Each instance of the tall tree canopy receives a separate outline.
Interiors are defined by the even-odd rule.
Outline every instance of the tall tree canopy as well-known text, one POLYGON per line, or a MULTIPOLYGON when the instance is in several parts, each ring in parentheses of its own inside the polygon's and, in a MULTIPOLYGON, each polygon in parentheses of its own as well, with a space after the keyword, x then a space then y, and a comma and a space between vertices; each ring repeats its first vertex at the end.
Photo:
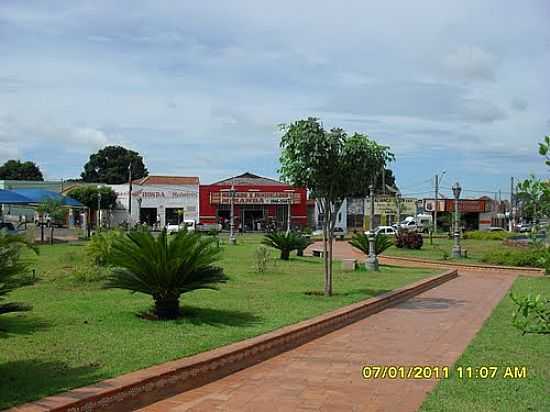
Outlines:
POLYGON ((7 160, 0 168, 0 180, 19 180, 40 181, 44 181, 42 173, 39 168, 35 163, 30 161, 22 162, 19 160, 7 160))
POLYGON ((86 182, 95 182, 111 184, 119 184, 128 182, 129 178, 129 169, 130 163, 132 168, 132 179, 138 179, 148 175, 148 171, 143 162, 143 157, 136 152, 125 148, 121 146, 107 146, 95 153, 91 155, 88 162, 84 166, 84 170, 81 174, 82 179, 86 182))
POLYGON ((325 130, 315 117, 280 126, 284 133, 280 144, 282 151, 280 159, 281 165, 280 172, 282 179, 294 185, 307 187, 318 201, 323 215, 323 236, 325 267, 325 295, 332 295, 332 247, 337 213, 344 199, 353 195, 366 196, 370 185, 375 184, 376 177, 394 157, 387 146, 380 145, 366 135, 357 133, 349 136, 342 129, 334 128, 329 131, 325 130))
POLYGON ((101 209, 109 209, 116 205, 117 195, 110 187, 104 186, 99 189, 95 186, 89 185, 87 186, 78 186, 72 189, 68 192, 68 196, 75 199, 92 210, 97 210, 98 202, 98 193, 101 193, 101 209))

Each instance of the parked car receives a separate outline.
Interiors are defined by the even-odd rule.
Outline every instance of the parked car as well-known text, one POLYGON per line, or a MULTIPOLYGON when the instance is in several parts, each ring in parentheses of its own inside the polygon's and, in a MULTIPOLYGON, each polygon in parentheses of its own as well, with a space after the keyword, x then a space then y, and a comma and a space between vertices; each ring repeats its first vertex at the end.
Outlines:
POLYGON ((182 230, 186 229, 189 231, 194 231, 195 229, 195 221, 193 220, 184 220, 182 223, 178 224, 170 224, 166 225, 166 230, 168 234, 171 234, 176 233, 182 230))
POLYGON ((400 227, 400 228, 409 232, 416 232, 419 230, 419 226, 415 220, 411 218, 406 218, 405 220, 401 222, 400 227))
POLYGON ((375 235, 381 234, 386 235, 395 235, 397 234, 397 230, 392 226, 377 226, 374 231, 375 235))
POLYGON ((523 224, 519 224, 515 227, 517 228, 518 232, 523 233, 529 232, 532 230, 533 226, 532 224, 528 223, 521 223, 523 224))
POLYGON ((343 240, 347 233, 347 232, 344 228, 340 227, 335 227, 334 232, 335 239, 336 238, 342 240, 343 240))

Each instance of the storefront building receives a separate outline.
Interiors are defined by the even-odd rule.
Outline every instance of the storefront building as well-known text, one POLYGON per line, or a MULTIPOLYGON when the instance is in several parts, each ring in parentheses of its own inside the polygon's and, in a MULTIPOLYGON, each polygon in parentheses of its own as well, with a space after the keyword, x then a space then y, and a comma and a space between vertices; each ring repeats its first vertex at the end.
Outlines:
POLYGON ((275 229, 282 230, 286 229, 289 215, 292 228, 302 228, 307 225, 307 193, 305 188, 296 188, 276 180, 255 175, 251 173, 244 174, 207 185, 200 185, 200 223, 221 223, 225 230, 229 228, 232 202, 234 207, 235 228, 242 231, 262 231, 268 229, 275 229), (234 194, 230 191, 233 186, 234 194))
POLYGON ((117 206, 112 212, 112 225, 126 223, 144 223, 150 226, 161 228, 168 224, 177 224, 187 220, 198 221, 199 199, 199 177, 167 176, 149 176, 132 182, 131 205, 130 209, 129 184, 109 185, 117 195, 117 206))

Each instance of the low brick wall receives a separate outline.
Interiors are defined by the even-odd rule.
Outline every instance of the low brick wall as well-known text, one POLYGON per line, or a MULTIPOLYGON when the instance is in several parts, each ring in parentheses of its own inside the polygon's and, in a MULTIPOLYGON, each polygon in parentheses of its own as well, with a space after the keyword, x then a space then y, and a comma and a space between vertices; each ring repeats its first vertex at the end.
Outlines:
POLYGON ((94 411, 126 411, 136 409, 181 392, 198 387, 258 363, 343 327, 405 300, 457 277, 456 269, 414 283, 410 285, 293 325, 288 326, 269 333, 197 355, 173 361, 73 390, 10 409, 11 412, 67 411, 71 412, 94 411))
POLYGON ((460 268, 469 269, 477 271, 495 271, 499 273, 528 276, 544 276, 544 269, 528 267, 502 266, 489 265, 483 264, 450 262, 446 261, 439 261, 427 259, 405 257, 389 256, 379 256, 380 262, 387 264, 398 264, 402 263, 415 264, 416 267, 428 267, 451 268, 460 268))

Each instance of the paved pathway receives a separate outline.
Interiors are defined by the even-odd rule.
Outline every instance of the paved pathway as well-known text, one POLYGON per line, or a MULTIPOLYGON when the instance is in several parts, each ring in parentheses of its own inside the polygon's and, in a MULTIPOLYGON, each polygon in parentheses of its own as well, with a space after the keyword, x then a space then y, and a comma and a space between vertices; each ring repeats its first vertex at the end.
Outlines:
POLYGON ((461 271, 459 277, 407 301, 264 362, 204 386, 161 401, 141 410, 150 412, 173 411, 337 411, 416 411, 427 394, 436 384, 436 380, 364 380, 361 375, 362 365, 416 365, 451 366, 460 355, 499 301, 506 293, 515 277, 494 273, 489 276, 479 272, 461 271))

